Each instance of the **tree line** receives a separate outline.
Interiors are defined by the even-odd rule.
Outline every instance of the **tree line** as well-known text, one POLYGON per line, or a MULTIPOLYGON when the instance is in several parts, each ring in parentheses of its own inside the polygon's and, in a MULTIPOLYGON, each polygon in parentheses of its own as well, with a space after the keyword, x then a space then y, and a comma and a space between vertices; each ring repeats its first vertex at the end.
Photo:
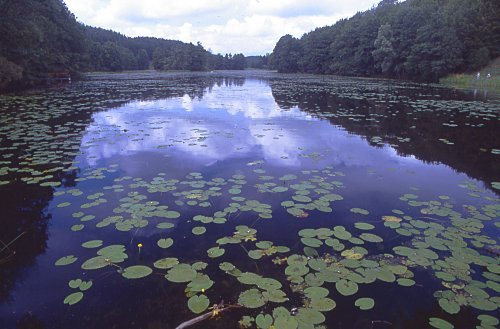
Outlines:
MULTIPOLYGON (((79 23, 62 0, 0 0, 0 90, 30 87, 44 82, 50 72, 68 71, 73 76, 78 76, 79 72, 92 71, 108 71, 139 70, 151 68, 159 70, 190 70, 194 71, 227 69, 241 70, 248 66, 244 54, 212 54, 200 44, 185 43, 180 41, 148 37, 127 37, 117 32, 89 26, 79 23)), ((267 56, 258 56, 249 64, 261 63, 265 60, 267 66, 267 56)))
POLYGON ((319 28, 303 35, 300 39, 287 35, 280 38, 274 49, 270 59, 272 66, 280 72, 289 73, 294 72, 359 76, 376 76, 427 81, 435 81, 449 73, 474 71, 484 66, 492 59, 500 56, 500 7, 496 0, 407 0, 402 2, 395 0, 383 0, 376 7, 364 12, 360 12, 348 19, 341 20, 331 26, 319 28))

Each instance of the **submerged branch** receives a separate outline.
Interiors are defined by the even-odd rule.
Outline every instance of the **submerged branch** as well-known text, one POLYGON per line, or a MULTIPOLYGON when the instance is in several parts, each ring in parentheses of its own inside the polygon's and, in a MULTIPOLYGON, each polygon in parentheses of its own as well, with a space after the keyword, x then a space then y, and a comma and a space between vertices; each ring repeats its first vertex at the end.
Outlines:
POLYGON ((4 246, 0 249, 0 253, 4 251, 5 250, 9 249, 10 244, 11 245, 22 236, 27 232, 23 231, 16 237, 8 243, 7 244, 3 243, 4 242, 0 240, 4 246))
POLYGON ((211 318, 215 317, 223 312, 228 310, 232 308, 238 308, 242 306, 238 305, 228 305, 224 306, 221 302, 219 305, 215 305, 213 310, 189 320, 182 323, 174 329, 183 329, 189 327, 209 318, 211 318))

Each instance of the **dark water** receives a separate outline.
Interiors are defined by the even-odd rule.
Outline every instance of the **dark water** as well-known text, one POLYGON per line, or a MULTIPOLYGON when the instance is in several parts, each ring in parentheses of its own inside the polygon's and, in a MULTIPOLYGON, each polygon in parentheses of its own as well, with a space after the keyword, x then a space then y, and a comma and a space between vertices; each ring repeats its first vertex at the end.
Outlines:
POLYGON ((0 268, 0 328, 173 328, 196 315, 187 307, 190 295, 205 295, 213 303, 237 304, 243 291, 255 288, 260 297, 266 290, 256 284, 245 284, 218 267, 228 261, 240 270, 279 280, 284 300, 271 300, 257 307, 248 306, 226 312, 221 318, 206 320, 196 328, 238 328, 241 317, 272 313, 278 307, 303 309, 325 315, 320 321, 294 315, 286 327, 275 322, 275 328, 280 328, 340 328, 427 328, 430 318, 444 319, 458 328, 494 328, 500 302, 498 228, 500 172, 499 104, 436 86, 378 80, 249 73, 98 75, 60 90, 0 97, 0 194, 2 209, 0 268), (166 269, 155 268, 154 262, 168 256, 196 267, 197 274, 214 282, 201 292, 185 292, 189 282, 177 283, 165 279, 166 269), (103 247, 121 244, 126 258, 96 269, 80 267, 103 247), (287 263, 275 264, 274 259, 295 255, 309 256, 308 276, 289 278, 287 263), (330 292, 321 306, 302 292, 309 286, 321 286, 330 292), (127 279, 121 275, 137 264, 152 269, 152 273, 140 279, 127 279), (222 237, 232 237, 240 224, 257 231, 233 243, 220 242, 222 237), (357 282, 357 292, 343 293, 337 282, 357 282), (62 303, 68 295, 82 291, 83 299, 70 306, 62 303), (360 311, 355 300, 373 298, 374 308, 360 311), (92 282, 91 288, 70 287, 70 279, 92 282), (342 268, 344 276, 334 279, 324 268, 342 268), (366 271, 371 268, 375 273, 390 272, 389 277, 370 279, 366 271), (55 262, 71 254, 77 261, 58 267, 55 262), (284 253, 257 243, 263 241, 286 247, 284 253), (101 239, 102 245, 86 249, 82 243, 101 239), (249 256, 259 248, 267 251, 260 260, 249 256), (220 257, 206 251, 217 246, 225 251, 220 257), (172 239, 166 249, 157 245, 159 239, 172 239), (306 228, 323 229, 324 235, 302 231, 306 228), (415 251, 411 256, 397 251, 403 246, 415 251), (340 226, 345 227, 348 237, 333 232, 340 226), (204 227, 204 234, 193 234, 194 227, 204 227), (321 270, 310 261, 326 262, 321 270), (201 223, 199 214, 213 218, 201 223), (344 247, 331 247, 335 238, 344 247), (323 274, 331 280, 313 280, 323 274), (297 287, 289 281, 306 281, 297 287), (167 222, 167 229, 156 226, 167 222), (410 278, 411 286, 403 285, 410 278))

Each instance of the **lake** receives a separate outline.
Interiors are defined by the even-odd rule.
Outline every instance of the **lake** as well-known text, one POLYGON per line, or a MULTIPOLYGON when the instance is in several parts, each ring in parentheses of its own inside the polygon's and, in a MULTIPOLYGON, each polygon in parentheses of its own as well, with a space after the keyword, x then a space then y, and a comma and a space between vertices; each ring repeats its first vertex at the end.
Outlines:
POLYGON ((0 195, 2 207, 0 238, 0 328, 173 328, 208 311, 216 303, 229 307, 191 328, 341 328, 372 329, 387 328, 497 328, 500 302, 499 214, 500 170, 499 101, 434 85, 398 81, 305 75, 285 75, 262 71, 239 72, 90 74, 88 80, 51 90, 0 96, 0 195))

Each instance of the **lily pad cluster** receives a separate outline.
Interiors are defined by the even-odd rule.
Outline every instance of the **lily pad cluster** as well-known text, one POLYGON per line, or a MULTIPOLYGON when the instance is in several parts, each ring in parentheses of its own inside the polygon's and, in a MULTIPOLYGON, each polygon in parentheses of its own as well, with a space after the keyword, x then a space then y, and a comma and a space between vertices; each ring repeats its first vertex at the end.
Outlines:
POLYGON ((208 264, 203 262, 197 262, 193 264, 179 263, 176 258, 165 258, 155 262, 155 267, 161 269, 166 269, 167 271, 165 278, 169 281, 175 283, 187 283, 185 291, 187 297, 189 297, 188 304, 188 308, 195 313, 200 313, 206 310, 210 303, 208 298, 204 293, 212 287, 214 283, 207 275, 200 272, 205 269, 208 264))

